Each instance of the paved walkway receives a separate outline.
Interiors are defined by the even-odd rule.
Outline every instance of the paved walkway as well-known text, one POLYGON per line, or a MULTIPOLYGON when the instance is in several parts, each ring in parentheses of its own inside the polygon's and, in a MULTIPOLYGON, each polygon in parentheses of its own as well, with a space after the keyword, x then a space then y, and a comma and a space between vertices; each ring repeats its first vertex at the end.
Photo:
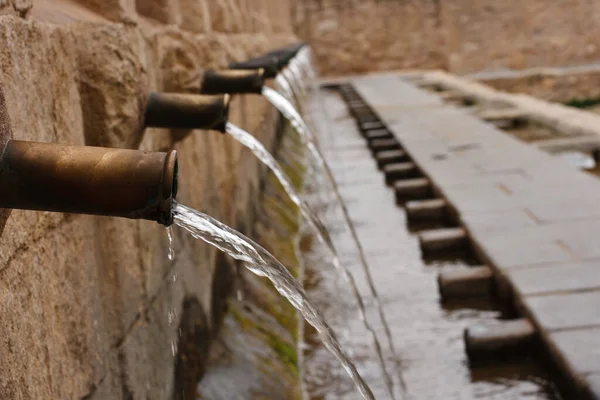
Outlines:
MULTIPOLYGON (((401 371, 407 382, 411 400, 434 400, 517 399, 540 400, 554 399, 552 385, 545 379, 544 372, 539 366, 518 362, 500 367, 492 365, 470 370, 462 339, 463 329, 472 323, 497 320, 502 314, 491 304, 482 302, 464 307, 447 307, 440 302, 436 281, 439 270, 465 266, 460 260, 423 262, 417 236, 408 230, 405 212, 396 205, 393 190, 385 185, 383 177, 340 96, 332 92, 324 92, 321 103, 314 104, 311 114, 316 124, 321 147, 333 171, 365 249, 375 284, 382 300, 385 313, 391 328, 396 349, 402 361, 401 371)), ((350 350, 360 371, 374 390, 378 399, 388 399, 370 339, 358 318, 344 283, 326 264, 328 257, 307 256, 310 279, 309 296, 316 301, 341 337, 344 347, 350 350)), ((331 355, 317 343, 308 350, 305 367, 313 398, 336 399, 360 399, 331 355)), ((328 225, 344 262, 351 270, 370 309, 369 320, 375 325, 387 356, 389 351, 365 283, 365 278, 358 262, 355 248, 346 231, 337 207, 331 203, 328 225)), ((429 108, 439 108, 443 104, 415 89, 404 97, 398 96, 397 90, 387 90, 385 81, 373 86, 370 100, 382 110, 429 108), (423 101, 421 105, 413 103, 420 97, 423 101)), ((325 196, 316 195, 310 199, 313 204, 325 196)), ((370 85, 366 80, 360 87, 370 85)), ((387 367, 394 370, 391 361, 387 367)), ((323 193, 331 193, 326 187, 323 193)))
POLYGON ((466 111, 442 104, 439 98, 413 86, 392 73, 353 79, 351 83, 380 116, 424 174, 431 179, 439 195, 447 200, 468 232, 473 244, 494 269, 498 277, 505 278, 514 291, 515 301, 537 327, 546 346, 564 373, 574 379, 594 397, 600 397, 600 182, 598 178, 568 167, 561 161, 475 118, 466 111))

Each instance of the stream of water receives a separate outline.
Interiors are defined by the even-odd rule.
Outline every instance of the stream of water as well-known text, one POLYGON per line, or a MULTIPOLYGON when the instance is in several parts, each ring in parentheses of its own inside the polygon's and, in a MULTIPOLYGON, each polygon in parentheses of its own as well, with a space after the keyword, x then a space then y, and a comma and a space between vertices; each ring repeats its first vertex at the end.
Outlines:
POLYGON ((395 399, 393 388, 393 381, 387 370, 382 348, 374 329, 368 321, 366 314, 366 308, 353 276, 349 270, 341 264, 338 253, 332 240, 327 230, 316 214, 306 202, 302 200, 294 188, 289 178, 281 168, 275 159, 261 143, 252 135, 240 128, 230 123, 226 124, 226 130, 228 134, 253 152, 254 155, 273 172, 294 204, 299 207, 302 215, 317 234, 319 241, 327 247, 331 255, 333 265, 342 275, 350 287, 358 306, 359 316, 367 330, 371 335, 388 390, 391 398, 395 399))
POLYGON ((338 360, 352 379, 364 399, 369 400, 375 400, 373 393, 357 371, 355 366, 341 347, 334 333, 319 310, 309 301, 301 285, 277 259, 262 247, 235 230, 207 215, 195 210, 174 202, 174 223, 189 232, 194 238, 203 240, 236 259, 243 262, 249 271, 259 276, 268 278, 279 293, 287 299, 303 316, 306 321, 315 328, 325 346, 338 360))
MULTIPOLYGON (((380 299, 374 284, 362 245, 352 222, 346 205, 340 192, 332 172, 320 151, 315 144, 314 135, 309 128, 300 115, 289 101, 279 93, 271 88, 265 87, 262 92, 263 96, 289 120, 292 125, 298 132, 302 140, 320 167, 324 172, 328 183, 335 195, 337 202, 341 208, 344 220, 349 230, 355 245, 358 252, 360 263, 366 278, 370 294, 374 301, 393 357, 397 375, 403 391, 406 398, 407 392, 406 387, 400 369, 400 359, 397 355, 389 326, 382 307, 380 299)), ((393 387, 393 381, 389 380, 389 384, 393 387)), ((381 367, 386 369, 385 364, 381 367)), ((387 371, 385 376, 389 377, 387 371)))

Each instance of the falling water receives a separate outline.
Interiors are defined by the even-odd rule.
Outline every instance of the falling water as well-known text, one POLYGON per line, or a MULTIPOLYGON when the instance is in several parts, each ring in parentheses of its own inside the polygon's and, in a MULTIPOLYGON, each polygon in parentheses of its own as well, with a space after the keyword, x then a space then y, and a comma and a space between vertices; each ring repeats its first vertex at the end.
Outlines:
MULTIPOLYGON (((400 372, 399 363, 400 359, 397 355, 389 326, 385 317, 379 296, 376 290, 369 268, 365 253, 355 228, 350 218, 349 212, 340 192, 334 177, 328 165, 323 156, 315 144, 315 137, 300 115, 289 101, 276 91, 268 87, 264 87, 262 92, 263 96, 289 120, 292 125, 298 132, 303 142, 307 147, 321 168, 325 173, 327 180, 334 192, 336 198, 342 210, 343 217, 358 251, 361 266, 366 277, 370 293, 374 300, 381 321, 384 328, 385 333, 396 367, 398 376, 405 396, 407 392, 405 383, 400 372)), ((386 370, 385 364, 381 367, 386 370)))
POLYGON ((385 362, 382 349, 375 331, 369 323, 366 316, 366 309, 353 276, 348 269, 342 266, 337 252, 328 232, 316 214, 306 202, 302 200, 294 188, 289 178, 281 168, 275 159, 257 139, 247 132, 231 123, 227 123, 226 128, 227 133, 246 147, 252 151, 254 155, 270 169, 279 181, 293 203, 298 206, 303 217, 306 218, 310 225, 316 232, 320 242, 326 245, 331 254, 334 267, 341 273, 350 286, 351 291, 357 302, 361 320, 366 328, 371 334, 376 350, 385 378, 390 396, 394 398, 392 381, 385 367, 385 362))
POLYGON ((303 74, 297 61, 293 61, 288 64, 288 69, 290 77, 296 82, 296 86, 299 90, 300 97, 302 101, 306 100, 307 93, 305 85, 303 84, 304 80, 303 74))
POLYGON ((331 245, 331 239, 326 229, 316 214, 307 203, 302 200, 296 191, 290 179, 281 168, 275 159, 262 144, 262 143, 249 133, 231 123, 226 123, 226 130, 228 134, 250 150, 258 159, 270 169, 281 184, 287 194, 294 204, 298 206, 303 217, 305 217, 317 232, 323 242, 329 246, 331 245))
POLYGON ((373 394, 356 369, 354 365, 341 347, 333 331, 326 322, 324 317, 310 302, 301 286, 293 277, 284 265, 279 262, 276 258, 263 248, 235 230, 205 214, 174 202, 174 220, 175 224, 187 230, 194 238, 203 240, 245 264, 248 270, 259 276, 266 277, 272 282, 277 291, 291 303, 317 331, 325 346, 340 362, 352 379, 364 399, 374 400, 373 394))
POLYGON ((174 242, 173 238, 172 227, 170 226, 166 228, 166 230, 169 244, 168 251, 168 259, 171 261, 175 260, 174 259, 174 242))
POLYGON ((301 85, 299 81, 289 66, 283 70, 279 76, 284 77, 287 81, 292 93, 294 93, 299 104, 302 99, 302 91, 300 87, 301 85))

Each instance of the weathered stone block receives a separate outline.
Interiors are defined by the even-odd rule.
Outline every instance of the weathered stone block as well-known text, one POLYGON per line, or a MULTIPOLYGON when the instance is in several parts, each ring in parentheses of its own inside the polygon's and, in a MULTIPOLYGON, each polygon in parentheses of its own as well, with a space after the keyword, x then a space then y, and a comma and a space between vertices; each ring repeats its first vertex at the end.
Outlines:
POLYGON ((600 291, 593 291, 585 293, 571 293, 557 294, 545 296, 533 296, 525 297, 524 302, 535 320, 544 329, 552 330, 578 328, 590 326, 600 325, 600 315, 596 312, 600 304, 600 291))
POLYGON ((188 31, 199 33, 209 33, 212 29, 212 19, 209 7, 209 0, 179 0, 180 8, 183 12, 181 14, 181 22, 180 27, 188 31))
POLYGON ((506 273, 522 295, 537 295, 546 293, 575 291, 600 289, 600 275, 598 271, 600 267, 599 263, 595 261, 577 262, 540 265, 540 266, 517 269, 506 271, 506 273))
POLYGON ((98 285, 99 265, 90 249, 94 246, 92 217, 73 216, 54 232, 50 232, 35 241, 30 241, 27 248, 15 255, 9 264, 3 264, 0 282, 0 311, 3 322, 0 326, 0 349, 5 367, 0 375, 0 393, 2 398, 28 397, 33 398, 82 398, 108 374, 115 360, 103 355, 108 354, 109 342, 106 333, 106 316, 102 307, 98 285))
POLYGON ((144 59, 136 31, 132 28, 116 25, 80 24, 73 27, 73 36, 77 38, 76 42, 78 67, 80 75, 79 86, 86 144, 97 146, 135 148, 140 143, 146 97, 148 93, 148 83, 145 69, 140 60, 144 59))
POLYGON ((135 0, 136 10, 140 15, 157 21, 166 24, 181 24, 181 12, 178 0, 135 0))
POLYGON ((112 21, 130 23, 136 21, 137 17, 135 4, 135 0, 77 0, 77 2, 112 21))

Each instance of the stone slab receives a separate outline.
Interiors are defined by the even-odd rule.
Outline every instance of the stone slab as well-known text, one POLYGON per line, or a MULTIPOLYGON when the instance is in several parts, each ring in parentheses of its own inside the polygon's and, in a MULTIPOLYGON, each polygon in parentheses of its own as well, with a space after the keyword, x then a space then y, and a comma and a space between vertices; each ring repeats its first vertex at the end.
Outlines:
POLYGON ((575 374, 583 376, 589 373, 595 373, 600 372, 600 368, 597 361, 600 360, 600 328, 595 327, 593 328, 588 328, 551 333, 548 337, 556 351, 568 366, 571 371, 575 374))
MULTIPOLYGON (((574 293, 565 293, 543 296, 527 296, 523 299, 524 303, 530 311, 542 329, 553 330, 559 330, 579 328, 591 326, 600 326, 600 291, 590 291, 592 292, 574 293)), ((598 367, 600 371, 600 363, 598 367)))
POLYGON ((361 77, 353 81, 354 85, 359 93, 362 94, 364 99, 368 101, 370 105, 374 107, 381 106, 406 106, 408 107, 421 106, 442 105, 442 102, 440 98, 417 88, 403 81, 398 77, 391 75, 386 76, 375 76, 361 77))
POLYGON ((590 379, 600 371, 600 308, 600 274, 596 270, 600 261, 600 180, 568 166, 532 145, 520 141, 490 124, 480 120, 467 110, 437 103, 429 98, 433 95, 385 74, 353 80, 358 91, 400 142, 403 148, 431 183, 437 194, 441 195, 458 214, 475 247, 490 265, 501 273, 515 289, 515 294, 544 337, 549 350, 560 363, 563 371, 572 381, 587 387, 591 393, 598 388, 598 379, 590 379))
POLYGON ((581 290, 596 290, 600 289, 600 260, 596 261, 580 262, 574 262, 554 264, 545 264, 534 267, 510 270, 505 273, 518 289, 521 295, 536 295, 557 292, 561 292, 581 290))

